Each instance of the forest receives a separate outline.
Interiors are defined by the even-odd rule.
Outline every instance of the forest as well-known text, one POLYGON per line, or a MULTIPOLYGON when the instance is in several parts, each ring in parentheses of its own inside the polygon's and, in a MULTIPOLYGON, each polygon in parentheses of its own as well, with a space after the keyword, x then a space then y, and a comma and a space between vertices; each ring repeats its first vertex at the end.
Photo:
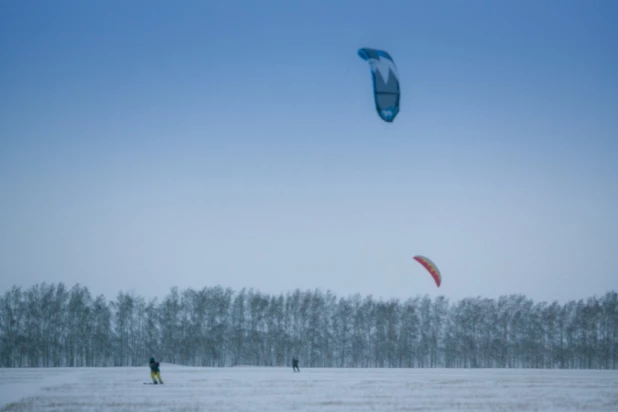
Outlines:
POLYGON ((0 297, 0 367, 79 367, 144 366, 151 355, 164 362, 190 366, 290 366, 292 357, 299 357, 301 367, 372 368, 562 368, 616 369, 618 365, 618 292, 611 291, 602 296, 565 302, 536 302, 522 295, 501 296, 497 299, 472 297, 452 302, 443 297, 413 296, 405 300, 384 300, 356 294, 340 298, 329 291, 297 290, 282 294, 267 294, 252 289, 236 291, 218 286, 181 290, 173 287, 164 298, 146 299, 133 293, 121 292, 110 302, 103 295, 93 296, 87 288, 78 284, 70 288, 63 284, 43 283, 27 288, 14 286, 0 297))

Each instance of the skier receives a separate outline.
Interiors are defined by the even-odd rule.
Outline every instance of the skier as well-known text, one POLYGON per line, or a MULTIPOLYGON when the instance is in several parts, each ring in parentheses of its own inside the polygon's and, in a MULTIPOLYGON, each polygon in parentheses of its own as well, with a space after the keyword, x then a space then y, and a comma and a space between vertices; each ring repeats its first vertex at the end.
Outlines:
POLYGON ((299 366, 299 363, 298 359, 294 358, 292 360, 293 371, 296 372, 296 371, 300 372, 299 366))
POLYGON ((161 379, 160 371, 159 367, 160 363, 156 361, 154 357, 149 358, 149 364, 151 371, 151 377, 154 385, 155 384, 159 384, 157 383, 163 384, 162 377, 161 379), (158 378, 158 383, 157 381, 158 378))

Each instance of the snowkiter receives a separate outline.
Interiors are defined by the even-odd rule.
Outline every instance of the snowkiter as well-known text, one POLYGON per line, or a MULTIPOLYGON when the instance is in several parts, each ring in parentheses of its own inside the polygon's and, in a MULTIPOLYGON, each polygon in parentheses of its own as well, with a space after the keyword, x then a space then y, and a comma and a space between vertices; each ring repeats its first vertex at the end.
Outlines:
POLYGON ((149 361, 149 365, 151 370, 151 377, 154 385, 155 384, 159 384, 157 383, 163 384, 163 382, 160 373, 160 368, 159 370, 160 363, 156 361, 154 357, 151 357, 149 361), (157 381, 158 378, 158 383, 157 381))
POLYGON ((293 371, 296 372, 296 371, 300 372, 299 366, 299 363, 298 359, 294 358, 292 360, 293 371))

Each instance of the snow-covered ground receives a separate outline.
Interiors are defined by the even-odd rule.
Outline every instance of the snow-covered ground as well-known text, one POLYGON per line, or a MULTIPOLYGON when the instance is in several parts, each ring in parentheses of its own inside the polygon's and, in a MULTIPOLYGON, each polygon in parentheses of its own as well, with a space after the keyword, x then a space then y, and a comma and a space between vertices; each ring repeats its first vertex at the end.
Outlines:
POLYGON ((1 411, 181 411, 249 411, 253 412, 310 411, 362 412, 367 411, 587 411, 618 411, 618 371, 501 369, 317 369, 301 368, 301 373, 294 373, 291 368, 268 368, 246 367, 224 368, 201 368, 162 364, 161 371, 165 385, 143 385, 150 380, 148 367, 134 368, 100 368, 0 369, 0 405, 1 411))

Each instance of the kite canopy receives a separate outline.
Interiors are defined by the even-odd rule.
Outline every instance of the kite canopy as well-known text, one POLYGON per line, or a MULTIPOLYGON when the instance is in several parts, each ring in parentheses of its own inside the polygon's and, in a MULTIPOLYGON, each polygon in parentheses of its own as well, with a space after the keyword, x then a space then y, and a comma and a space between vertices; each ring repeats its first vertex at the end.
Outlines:
POLYGON ((369 48, 362 48, 357 51, 360 57, 369 63, 372 73, 374 97, 375 104, 378 115, 386 122, 393 122, 399 111, 400 101, 400 91, 399 78, 395 64, 388 52, 369 48))
POLYGON ((416 260, 427 269, 433 278, 437 286, 440 287, 441 281, 441 275, 436 265, 428 258, 423 256, 418 255, 413 257, 416 260))

